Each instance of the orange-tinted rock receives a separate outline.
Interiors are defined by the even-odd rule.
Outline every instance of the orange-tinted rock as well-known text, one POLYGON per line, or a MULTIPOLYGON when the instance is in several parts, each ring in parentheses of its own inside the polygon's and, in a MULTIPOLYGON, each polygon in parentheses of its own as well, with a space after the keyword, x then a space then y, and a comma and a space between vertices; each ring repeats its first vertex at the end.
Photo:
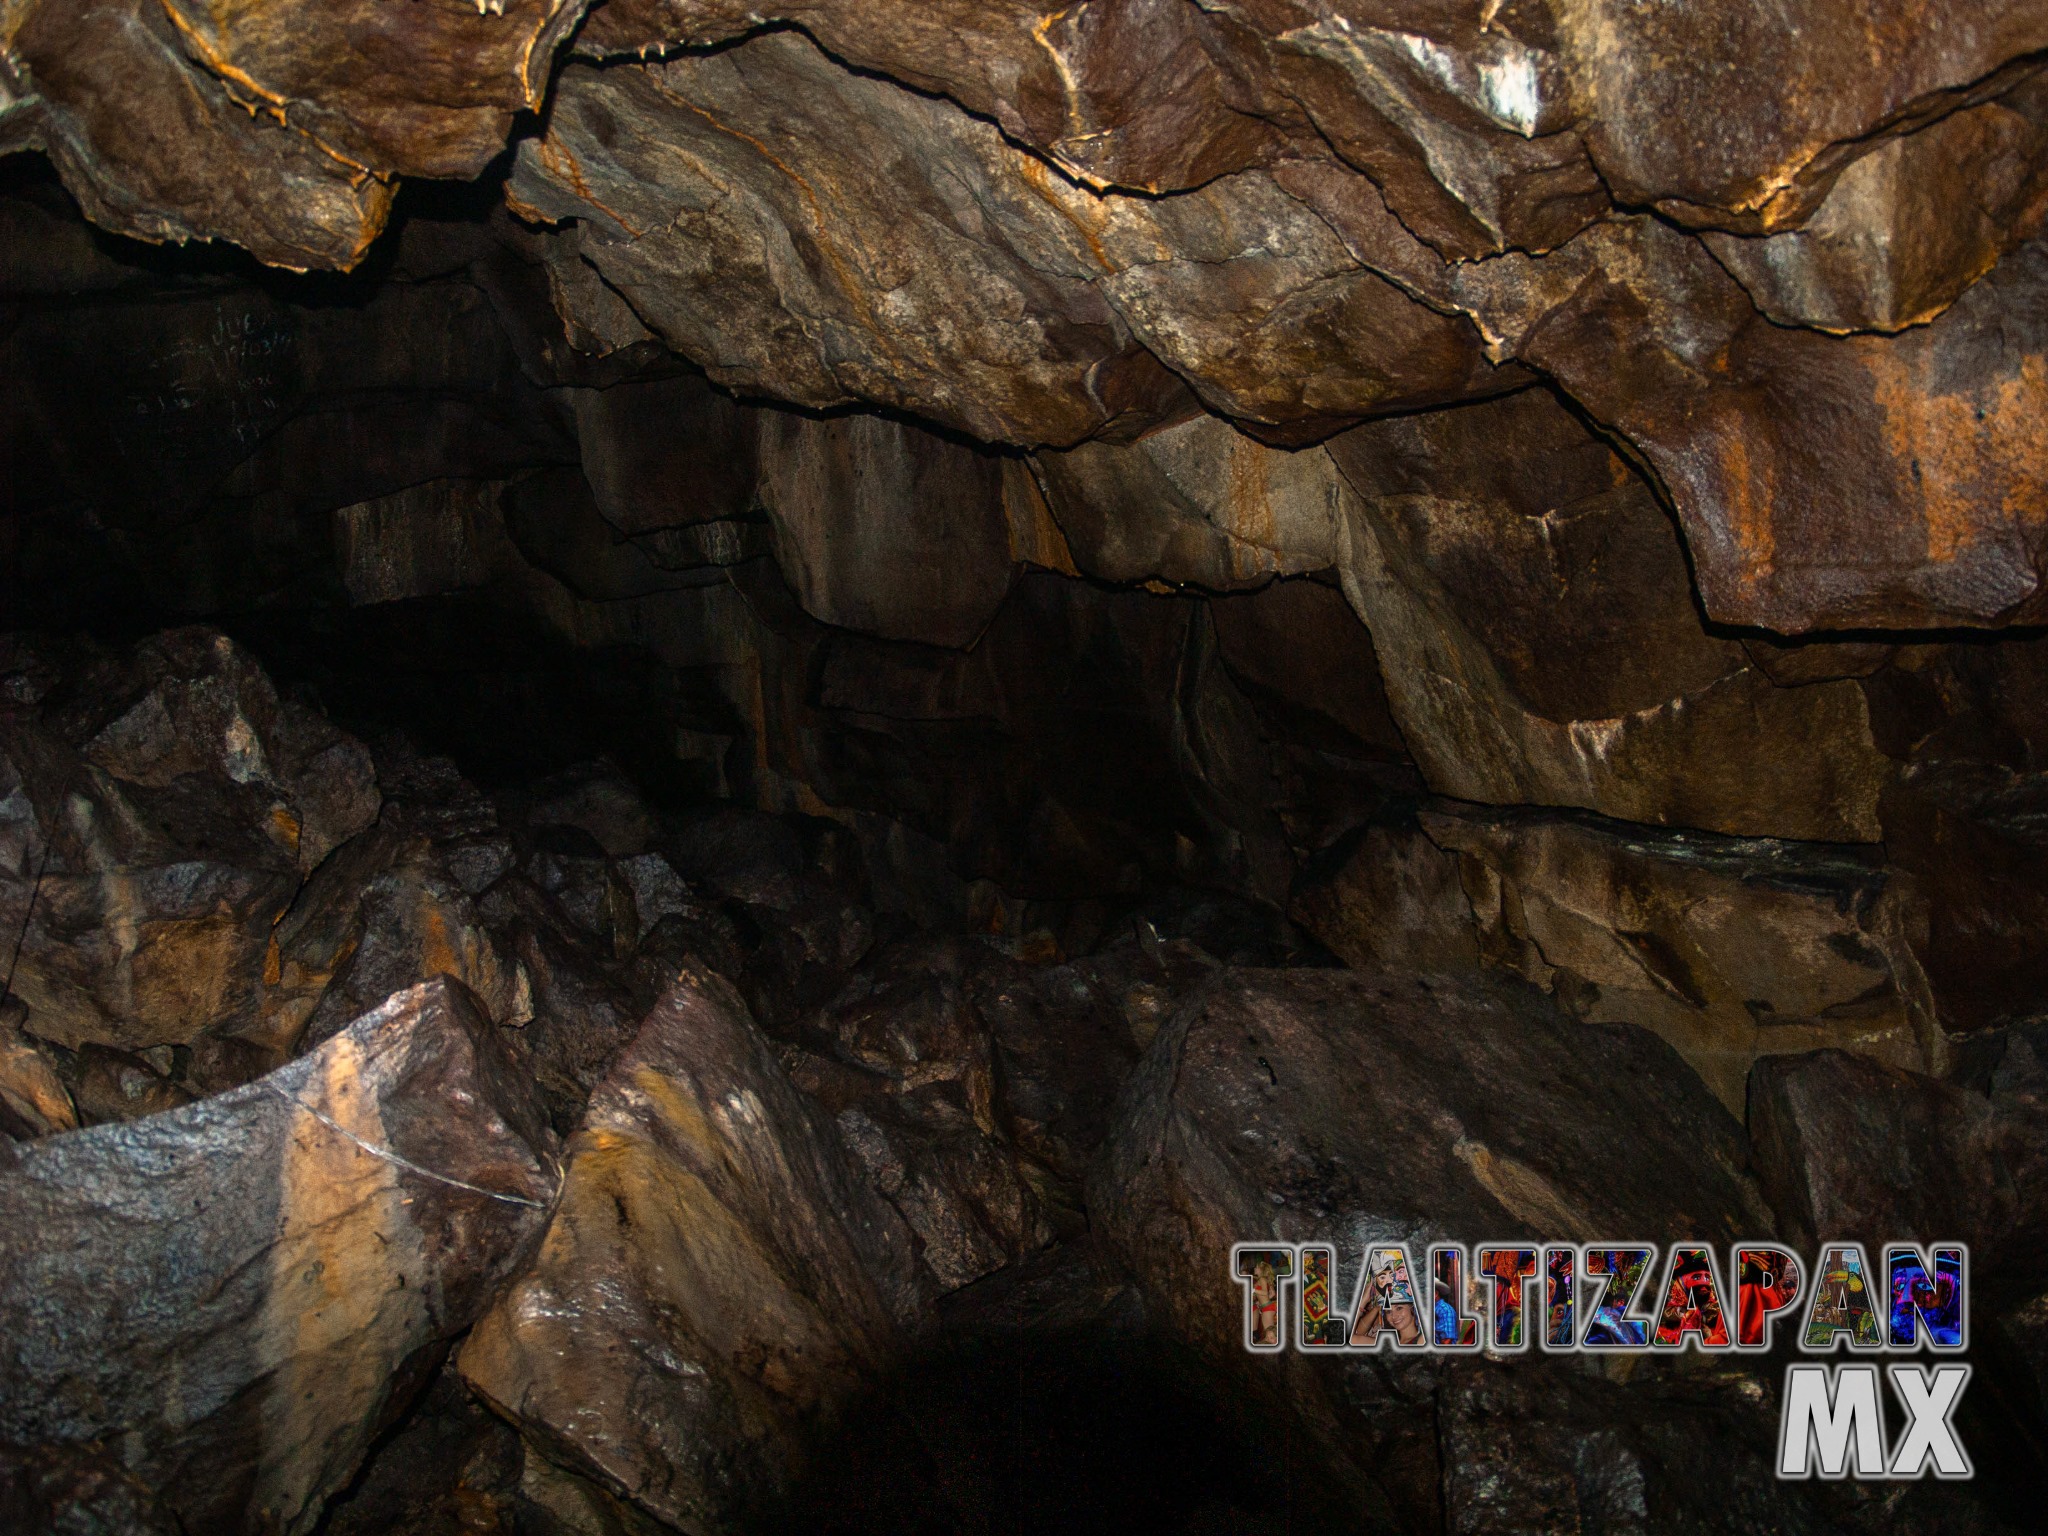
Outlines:
POLYGON ((1755 835, 1874 842, 1878 796, 1892 769, 1872 740, 1864 694, 1849 680, 1783 690, 1752 664, 1739 643, 1706 631, 1696 610, 1683 548, 1647 484, 1547 392, 1527 391, 1495 402, 1365 425, 1332 440, 1327 450, 1355 494, 1346 500, 1338 561, 1351 599, 1371 629, 1396 720, 1431 789, 1463 799, 1581 806, 1623 819, 1755 835))
POLYGON ((1032 461, 1077 566, 1089 576, 1120 582, 1156 580, 1217 591, 1262 584, 1272 577, 1325 569, 1334 563, 1343 481, 1325 453, 1313 450, 1291 453, 1271 449, 1206 413, 1120 446, 1095 441, 1064 452, 1041 452, 1032 461))
POLYGON ((12 124, 0 147, 44 147, 96 223, 154 241, 229 239, 270 264, 304 270, 354 267, 386 224, 397 175, 471 176, 500 151, 515 115, 539 107, 556 46, 581 17, 582 0, 512 0, 473 11, 461 5, 237 7, 206 0, 95 0, 83 5, 37 3, 15 7, 0 35, 12 124))
POLYGON ((38 1243, 0 1248, 0 1440, 109 1445, 130 1475, 167 1502, 189 1530, 307 1532, 319 1521, 324 1499, 349 1483, 372 1440, 418 1382, 407 1375, 477 1317, 532 1246, 554 1191, 550 1136, 484 1020, 459 988, 440 981, 397 996, 310 1055, 253 1084, 170 1113, 25 1144, 0 1181, 7 1230, 42 1234, 38 1243))
POLYGON ((1740 1114, 1751 1067, 1758 1058, 1835 1046, 1899 1068, 1941 1066, 1945 1053, 1925 980, 1907 939, 1917 914, 1912 887, 1886 872, 1869 850, 1647 829, 1585 818, 1443 806, 1424 810, 1420 823, 1435 845, 1457 854, 1483 957, 1553 991, 1566 1011, 1584 1019, 1639 1024, 1666 1039, 1731 1111, 1740 1114))
POLYGON ((129 654, 80 669, 30 718, 3 727, 8 837, 0 869, 0 909, 24 939, 14 990, 28 1006, 27 1032, 72 1047, 91 1041, 124 1048, 184 1043, 255 1024, 272 925, 291 902, 303 873, 376 816, 379 799, 368 751, 306 708, 283 702, 250 657, 225 637, 202 629, 160 635, 129 654))
POLYGON ((1918 131, 1881 140, 1837 174, 1826 196, 1801 225, 1767 237, 1708 233, 1704 242, 1774 321, 1829 331, 1895 331, 1932 320, 2039 225, 2048 163, 2048 97, 2038 74, 2003 97, 1949 115, 1918 131))
POLYGON ((1897 335, 1832 337, 1772 324, 1701 244, 1651 219, 1603 223, 1548 257, 1504 256, 1457 270, 1451 281, 1498 350, 1544 370, 1595 417, 1633 442, 1669 494, 1684 531, 1702 601, 1713 620, 1795 633, 1821 629, 2021 623, 2048 611, 2048 505, 2035 490, 2044 453, 2040 400, 2048 387, 2048 331, 2043 324, 2048 255, 2030 244, 2015 251, 1932 322, 1897 335))
MULTIPOLYGON (((772 33, 710 56, 566 69, 546 137, 521 149, 510 192, 526 217, 582 221, 548 259, 592 264, 650 328, 728 387, 821 407, 859 400, 910 410, 988 440, 1058 444, 1159 419, 1178 403, 1162 363, 1222 412, 1296 429, 1452 399, 1498 387, 1468 322, 1424 307, 1360 263, 1322 220, 1260 171, 1246 171, 1165 200, 1097 193, 1063 178, 983 122, 881 80, 847 73, 797 35, 772 33)), ((557 299, 599 331, 596 292, 558 284, 557 299)))
POLYGON ((1155 192, 1193 187, 1269 156, 1281 140, 1273 126, 1231 101, 1230 82, 1208 53, 1200 11, 1173 0, 1130 0, 1078 8, 1029 0, 962 0, 884 5, 808 0, 762 8, 732 0, 613 0, 597 9, 575 41, 579 55, 637 55, 650 46, 725 42, 773 20, 795 21, 836 57, 958 102, 968 110, 999 122, 1008 135, 1037 149, 1078 181, 1155 192))
POLYGON ((827 1117, 789 1083, 767 1042, 728 985, 699 974, 684 974, 594 1095, 583 1127, 571 1142, 565 1187, 535 1264, 473 1332, 459 1359, 466 1380, 555 1459, 672 1525, 711 1531, 776 1509, 801 1464, 801 1433, 890 1360, 926 1305, 908 1229, 852 1168, 827 1117))
POLYGON ((77 1109, 52 1060, 19 1033, 19 1022, 26 1017, 26 1009, 9 999, 0 1004, 0 1130, 21 1139, 75 1129, 78 1123, 77 1109))
POLYGON ((166 7, 188 57, 227 83, 239 103, 273 112, 309 139, 381 175, 472 177, 499 153, 517 115, 539 109, 557 45, 575 29, 588 0, 495 0, 479 10, 464 6, 337 6, 314 0, 289 0, 254 10, 222 0, 168 0, 166 7))

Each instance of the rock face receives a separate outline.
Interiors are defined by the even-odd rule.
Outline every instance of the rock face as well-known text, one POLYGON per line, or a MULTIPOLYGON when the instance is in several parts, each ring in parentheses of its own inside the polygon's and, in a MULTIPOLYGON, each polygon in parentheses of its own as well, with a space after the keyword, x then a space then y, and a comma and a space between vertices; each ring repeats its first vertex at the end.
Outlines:
POLYGON ((676 1527, 716 1530, 779 1505, 801 1455, 800 1428, 841 1404, 861 1380, 887 1363, 926 1303, 909 1230, 852 1169, 829 1120, 792 1087, 767 1042, 727 984, 687 973, 659 1005, 598 1090, 570 1149, 562 1196, 533 1267, 477 1327, 460 1355, 465 1378, 549 1453, 676 1527))
POLYGON ((1731 1109, 1740 1114, 1750 1065, 1758 1056, 1836 1046, 1897 1066, 1924 1068, 1943 1053, 1929 993, 1907 943, 1906 904, 1876 862, 1860 850, 1683 833, 1657 834, 1609 823, 1517 812, 1488 815, 1468 810, 1424 811, 1421 823, 1438 846, 1457 853, 1486 957, 1556 992, 1569 1011, 1585 1018, 1639 1023, 1668 1039, 1731 1109))
POLYGON ((1346 505, 1339 562, 1353 604, 1373 632, 1396 718, 1432 789, 1464 799, 1576 805, 1625 819, 1826 841, 1874 841, 1878 798, 1890 768, 1872 740, 1864 698, 1854 683, 1837 680, 1794 689, 1777 687, 1734 640, 1710 634, 1699 621, 1682 549, 1647 484, 1548 393, 1531 390, 1497 402, 1361 427, 1334 440, 1327 451, 1357 494, 1346 505))
POLYGON ((259 18, 202 0, 168 6, 111 0, 82 7, 35 4, 11 8, 0 35, 6 78, 0 147, 45 149, 75 195, 105 227, 153 240, 227 239, 278 266, 346 269, 360 260, 389 217, 395 175, 472 176, 499 150, 514 114, 537 106, 554 49, 580 18, 584 6, 559 0, 523 0, 473 13, 452 5, 396 14, 374 6, 342 11, 320 6, 295 7, 259 18))
MULTIPOLYGON (((1263 1239, 1336 1242, 1342 1267, 1374 1239, 1422 1246, 1485 1234, 1582 1241, 1625 1229, 1662 1242, 1688 1236, 1718 1244, 1771 1224, 1747 1177, 1741 1130, 1662 1042, 1632 1026, 1571 1022, 1519 984, 1375 973, 1227 971, 1184 1003, 1134 1073, 1090 1194, 1105 1236, 1167 1328, 1210 1361, 1258 1413, 1293 1418, 1346 1474, 1371 1518, 1434 1519, 1440 1485, 1448 1530, 1512 1530, 1547 1498, 1563 1498, 1569 1519, 1588 1520, 1602 1479, 1573 1480, 1568 1447, 1544 1444, 1542 1426, 1574 1413, 1598 1426, 1618 1477, 1633 1480, 1653 1522, 1681 1506, 1719 1520, 1724 1495, 1704 1493, 1707 1466, 1686 1466, 1641 1433, 1687 1393, 1655 1369, 1630 1383, 1565 1384, 1563 1362, 1530 1359, 1505 1368, 1506 1387, 1544 1405, 1514 1430, 1503 1405, 1484 1400, 1495 1364, 1482 1361, 1465 1372, 1429 1363, 1251 1356, 1240 1347, 1242 1297, 1229 1279, 1232 1244, 1263 1239), (1507 1433, 1515 1451, 1489 1475, 1458 1447, 1462 1437, 1507 1433)), ((1729 1389, 1698 1391, 1697 1411, 1726 1421, 1712 1468, 1767 1492, 1770 1422, 1729 1389)), ((1788 1520, 1801 1521, 1796 1489, 1785 1493, 1788 1520)), ((1357 1283, 1348 1270, 1336 1277, 1339 1298, 1357 1283)))
POLYGON ((1037 1309, 983 1364, 1089 1334, 1166 1355, 1238 1406, 1253 1469, 1103 1503, 1128 1527, 1259 1528, 1265 1510, 1435 1531, 1941 1529, 1986 1536, 1955 1488, 1855 1496, 1768 1478, 1770 1381, 1746 1365, 1583 1374, 1558 1363, 1256 1361, 1240 1353, 1222 1254, 1238 1238, 1764 1234, 1753 1160, 1786 1235, 1966 1232, 2015 1359, 2041 1358, 2038 1018, 2048 974, 2048 0, 1686 0, 386 0, 0 0, 0 618, 0 1026, 0 1230, 51 1234, 0 1252, 2 1352, 0 1459, 0 1525, 631 1532, 861 1520, 874 1457, 943 1485, 931 1526, 1031 1518, 958 1414, 891 1395, 960 1402, 961 1317, 1037 1309), (1100 1259, 1133 1272, 1161 1332, 1142 1336, 1100 1259), (384 1450, 344 1507, 320 1511, 374 1441, 384 1450), (574 1138, 558 1206, 548 1137, 574 1138))
POLYGON ((1997 1040, 1981 1082, 1943 1081, 1830 1051, 1761 1062, 1751 1086, 1750 1120, 1762 1185, 1792 1229, 1808 1240, 1859 1239, 1871 1251, 1902 1236, 1924 1241, 1961 1240, 1970 1245, 1976 1280, 1998 1301, 2038 1290, 2044 1277, 2040 1256, 2048 1236, 2048 1210, 2041 1201, 2041 1168, 2048 1155, 2048 1071, 2041 1056, 2045 1033, 2038 1025, 2013 1029, 1997 1040))
POLYGON ((29 1009, 24 1028, 74 1049, 87 1041, 125 1047, 189 1044, 201 1036, 255 1026, 269 933, 307 871, 374 819, 380 799, 367 750, 310 711, 283 702, 249 656, 222 635, 193 629, 166 634, 125 656, 83 665, 70 675, 28 662, 19 675, 48 694, 38 718, 6 721, 1 764, 0 925, 23 935, 14 987, 29 1009))
POLYGON ((439 981, 396 996, 312 1054, 253 1084, 171 1113, 27 1144, 0 1180, 7 1230, 41 1237, 0 1250, 0 1304, 7 1365, 0 1384, 0 1440, 113 1446, 129 1473, 164 1499, 189 1529, 306 1532, 319 1520, 324 1498, 348 1483, 374 1436, 404 1404, 405 1381, 475 1319, 530 1251, 556 1190, 550 1134, 486 1022, 460 988, 439 981))

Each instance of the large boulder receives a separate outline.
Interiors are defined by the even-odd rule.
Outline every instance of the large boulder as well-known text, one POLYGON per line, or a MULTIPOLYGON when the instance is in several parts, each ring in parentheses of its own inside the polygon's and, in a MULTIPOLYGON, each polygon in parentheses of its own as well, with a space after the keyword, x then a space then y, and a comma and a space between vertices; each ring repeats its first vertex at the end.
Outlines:
POLYGON ((1968 1242, 1978 1282, 1996 1299, 2039 1293, 2048 1283, 2048 1198, 2048 1030, 2036 1024, 2008 1030, 1975 1048, 1956 1081, 1895 1069, 1835 1050, 1760 1061, 1750 1086, 1749 1112, 1759 1178, 1790 1233, 1804 1241, 1861 1240, 1872 1253, 1891 1240, 1968 1242))
POLYGON ((1022 1170, 999 1101, 994 1040, 972 1001, 978 943, 942 939, 904 942, 870 958, 859 976, 813 1021, 831 1055, 795 1049, 787 1055, 793 1079, 834 1113, 837 1128, 879 1192, 894 1205, 919 1240, 920 1256, 940 1291, 953 1291, 1048 1243, 1053 1233, 1022 1170))
MULTIPOLYGON (((1403 973, 1227 970, 1192 996, 1160 1033, 1126 1087, 1121 1117, 1090 1185, 1090 1209, 1108 1244, 1139 1282, 1154 1320, 1215 1371, 1256 1418, 1293 1423, 1348 1480, 1366 1519, 1444 1521, 1453 1531, 1558 1528, 1492 1521, 1488 1506, 1532 1510, 1562 1499, 1561 1524, 1596 1519, 1600 1484, 1631 1479, 1651 1523, 1723 1509, 1724 1474, 1769 1492, 1770 1423, 1757 1382, 1684 1385, 1645 1360, 1628 1380, 1577 1380, 1569 1362, 1534 1355, 1515 1363, 1248 1354, 1231 1247, 1243 1241, 1323 1241, 1338 1245, 1337 1309, 1345 1309, 1364 1244, 1405 1241, 1417 1259, 1431 1241, 1691 1239, 1717 1244, 1768 1234, 1773 1223, 1746 1176, 1742 1130, 1663 1042, 1634 1026, 1573 1022, 1521 983, 1403 973), (1693 1422, 1717 1423, 1714 1458, 1674 1457, 1656 1438, 1656 1418, 1688 1393, 1709 1404, 1693 1422), (1575 1436, 1549 1442, 1543 1421, 1567 1414, 1588 1434, 1597 1427, 1612 1467, 1583 1483, 1570 1474, 1575 1436), (1506 1372, 1523 1405, 1483 1428, 1485 1372, 1506 1372), (1459 1437, 1484 1435, 1503 1454, 1485 1477, 1467 1476, 1459 1437)), ((1800 1494, 1787 1492, 1786 1518, 1796 1524, 1800 1494)))
POLYGON ((803 1435, 895 1356, 929 1304, 909 1228, 861 1177, 826 1114, 793 1086, 735 992, 716 977, 686 970, 592 1096, 584 1123, 571 1142, 563 1192, 534 1265, 474 1330, 458 1361, 467 1381, 558 1462, 676 1527, 715 1532, 773 1512, 787 1496, 802 1459, 803 1435))
POLYGON ((25 1143, 0 1179, 0 1227, 38 1239, 0 1248, 0 1441, 78 1445, 103 1442, 194 1531, 309 1532, 448 1341, 469 1326, 531 1251, 555 1192, 552 1137, 473 1001, 451 982, 435 981, 396 996, 314 1052, 259 1081, 168 1114, 25 1143))

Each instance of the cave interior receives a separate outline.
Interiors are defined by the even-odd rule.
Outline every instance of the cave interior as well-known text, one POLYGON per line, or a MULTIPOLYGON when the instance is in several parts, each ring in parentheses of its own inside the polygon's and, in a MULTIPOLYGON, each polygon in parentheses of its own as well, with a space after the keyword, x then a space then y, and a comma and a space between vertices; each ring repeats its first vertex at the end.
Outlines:
POLYGON ((1743 7, 1259 0, 805 0, 762 12, 719 0, 368 1, 22 0, 0 9, 0 1523, 27 1536, 737 1536, 757 1532, 2025 1533, 2048 1495, 2048 254, 2048 5, 1814 4, 1799 25, 1743 7), (1341 1299, 1371 1242, 1553 1241, 1967 1243, 1970 1480, 1784 1481, 1772 1473, 1789 1331, 1760 1355, 1248 1351, 1234 1244, 1333 1243, 1341 1299))

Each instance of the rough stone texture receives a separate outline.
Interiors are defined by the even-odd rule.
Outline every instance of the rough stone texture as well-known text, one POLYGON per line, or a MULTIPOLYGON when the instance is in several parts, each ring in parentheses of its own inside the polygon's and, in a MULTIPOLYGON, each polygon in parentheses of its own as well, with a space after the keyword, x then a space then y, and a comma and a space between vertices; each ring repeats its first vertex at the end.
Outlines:
POLYGON ((1782 690, 1751 662, 1740 644, 1705 631, 1695 608, 1683 551, 1645 482, 1547 393, 1530 390, 1504 400, 1364 426, 1333 440, 1327 451, 1354 489, 1339 524, 1340 568, 1353 603, 1372 631, 1396 719, 1432 790, 1463 799, 1576 805, 1634 821, 1697 826, 1731 833, 1839 841, 1876 841, 1878 797, 1891 768, 1872 740, 1863 693, 1848 680, 1782 690))
POLYGON ((1057 444, 1157 417, 1176 401, 1163 362, 1218 408, 1269 424, 1304 423, 1431 403, 1496 386, 1468 324, 1424 308, 1358 262, 1322 220, 1260 172, 1245 171, 1168 202, 1095 195, 950 106, 838 68, 800 36, 771 33, 726 52, 646 64, 569 65, 558 87, 547 137, 521 149, 511 188, 516 208, 534 218, 583 221, 553 261, 591 263, 648 327, 727 386, 820 407, 862 400, 912 410, 988 440, 1057 444), (636 122, 632 136, 611 138, 608 123, 636 122))
POLYGON ((46 679, 37 714, 0 720, 6 798, 0 802, 0 926, 24 935, 14 990, 29 1007, 28 1032, 73 1047, 90 1040, 127 1047, 178 1044, 255 1021, 270 931, 306 872, 376 816, 379 799, 368 751, 307 709, 283 702, 251 658, 223 635, 185 629, 46 679))
POLYGON ((26 1019, 26 1009, 10 1000, 0 1000, 0 1130, 21 1140, 77 1128, 77 1110, 54 1064, 20 1033, 20 1023, 26 1019))
POLYGON ((1826 196, 1803 225, 1770 236, 1708 235, 1704 242, 1774 321, 1832 332, 1896 331, 1933 320, 2013 247, 2036 232, 2042 208, 2043 83, 2037 74, 2004 96, 1941 118, 1919 132, 1885 138, 1840 171, 1826 196))
POLYGON ((1496 349, 1545 370, 1592 415, 1630 440, 1657 474, 1683 525, 1703 603, 1713 619, 1795 633, 1816 629, 2022 623, 2042 611, 2044 511, 2030 488, 2039 452, 2037 395, 2043 386, 2042 253, 2025 245, 1930 324, 1893 336, 1829 337, 1772 324, 1704 247, 1653 219, 1609 221, 1542 260, 1512 254, 1457 271, 1451 279, 1496 349))
POLYGON ((1121 583, 1153 579, 1218 591, 1260 585, 1274 577, 1322 570, 1334 564, 1344 484, 1326 453, 1277 453, 1210 415, 1199 415, 1123 446, 1092 442, 1069 451, 1041 453, 1032 461, 1077 567, 1090 576, 1121 583))
POLYGON ((859 977, 814 1020, 833 1044, 831 1057, 795 1049, 784 1055, 794 1082, 832 1111, 840 1134, 876 1188, 900 1213, 918 1238, 920 1255, 940 1291, 953 1291, 1047 1244, 1054 1235, 1035 1193, 1020 1170, 998 1095, 995 1041, 971 1002, 978 945, 942 940, 905 943, 868 958, 859 977))
POLYGON ((276 927, 262 1007, 262 1023, 247 1035, 283 1052, 321 1043, 380 998, 434 975, 448 975, 467 986, 495 1022, 522 1025, 533 1012, 525 981, 427 839, 386 824, 345 847, 311 879, 276 927))
POLYGON ((464 1378, 553 1457, 683 1529, 715 1530, 778 1505, 802 1456, 799 1432, 887 1362, 926 1304, 909 1231, 853 1170, 827 1117, 793 1088, 737 996, 719 980, 687 972, 657 1008, 597 1092, 571 1147, 563 1193, 534 1266, 474 1331, 459 1357, 464 1378))
POLYGON ((2044 1031, 2037 1025, 2008 1031, 1982 1082, 1966 1083, 1925 1077, 1832 1050, 1760 1061, 1750 1091, 1750 1121, 1759 1179, 1789 1232, 1805 1240, 1859 1239, 1873 1255, 1883 1242, 1961 1240, 1971 1245, 1973 1281, 1986 1292, 1986 1305, 2038 1293, 2048 1277, 2048 1203, 2042 1200, 2044 1163, 2048 1163, 2048 1071, 2043 1068, 2044 1031))
POLYGON ((1000 460, 914 428, 867 414, 821 420, 775 412, 760 420, 761 501, 772 523, 777 561, 808 612, 822 621, 887 637, 962 648, 979 638, 1009 590, 1013 572, 1000 460))
POLYGON ((1835 1046, 1901 1069, 1940 1066, 1945 1050, 1924 980, 1906 940, 1912 913, 1876 860, 1863 850, 1646 829, 1586 818, 1442 807, 1423 810, 1420 823, 1436 845, 1457 855, 1484 957, 1554 991, 1568 1011, 1585 1019, 1640 1024, 1665 1038, 1733 1112, 1741 1114, 1751 1065, 1760 1056, 1835 1046))
MULTIPOLYGON (((1488 1237, 1587 1240, 1617 1232, 1719 1243, 1771 1227, 1747 1179, 1741 1130, 1663 1043, 1633 1026, 1573 1022, 1519 983, 1382 973, 1228 971, 1191 997, 1163 1029, 1126 1087, 1119 1121, 1090 1188, 1105 1240, 1141 1287, 1153 1316, 1263 1412, 1289 1415, 1349 1479, 1367 1519, 1445 1520, 1450 1529, 1488 1529, 1472 1511, 1483 1486, 1438 1457, 1438 1426, 1462 1434, 1460 1409, 1433 1400, 1439 1379, 1430 1363, 1250 1356, 1240 1345, 1242 1296, 1227 1281, 1234 1242, 1335 1240, 1341 1253, 1337 1292, 1346 1307, 1359 1245, 1378 1239, 1416 1244, 1488 1237)), ((1654 1368, 1630 1383, 1592 1386, 1598 1420, 1655 1512, 1683 1507, 1701 1519, 1734 1522, 1712 1484, 1647 1452, 1633 1426, 1655 1416, 1670 1379, 1654 1368)), ((1725 1413, 1758 1421, 1718 1442, 1713 1475, 1769 1454, 1762 1418, 1733 1391, 1718 1395, 1725 1413)), ((1556 1449, 1531 1443, 1516 1458, 1516 1479, 1562 1481, 1566 1499, 1580 1499, 1556 1449)), ((1534 1357, 1512 1367, 1551 1412, 1570 1368, 1534 1357)))
POLYGON ((577 39, 577 51, 600 56, 638 54, 651 45, 702 45, 730 40, 772 19, 797 22, 835 56, 951 99, 1000 123, 1007 134, 1044 152, 1070 176, 1094 186, 1114 185, 1152 192, 1192 187, 1261 159, 1279 142, 1273 126, 1229 101, 1229 89, 1204 45, 1201 11, 1169 0, 1146 0, 1080 10, 1023 0, 991 5, 962 0, 922 5, 859 6, 828 0, 761 8, 720 0, 613 0, 598 10, 577 39))
POLYGON ((0 1523, 15 1536, 183 1536, 177 1520, 147 1489, 126 1474, 112 1457, 87 1447, 44 1446, 21 1449, 0 1446, 0 1523))
POLYGON ((555 49, 582 16, 581 0, 507 0, 487 6, 284 5, 255 11, 210 0, 98 0, 79 5, 34 2, 10 6, 0 25, 0 148, 44 147, 96 223, 155 241, 230 239, 271 264, 300 269, 353 267, 383 228, 392 204, 394 175, 471 176, 500 151, 515 114, 539 106, 555 49))
POLYGON ((564 316, 542 349, 558 373, 668 345, 734 388, 804 405, 882 404, 991 441, 1061 446, 1177 420, 1191 400, 1293 443, 1367 417, 1486 395, 1540 372, 1643 456, 1679 514, 1712 617, 1782 631, 2027 622, 2043 614, 2044 522, 2038 499, 2039 310, 2043 8, 1949 0, 1885 14, 1842 0, 1793 19, 1720 2, 1670 12, 1602 3, 1445 4, 1392 17, 1351 0, 1123 0, 1073 7, 802 0, 761 9, 720 0, 616 0, 596 10, 549 87, 556 49, 585 18, 576 0, 264 10, 189 0, 16 4, 0 33, 0 148, 45 145, 95 220, 155 239, 221 235, 288 267, 353 265, 388 214, 392 177, 474 175, 550 88, 545 134, 521 141, 509 201, 521 215, 575 225, 546 238, 506 228, 502 242, 547 268, 493 287, 549 290, 564 316))
POLYGON ((311 1055, 260 1081, 170 1114, 26 1144, 0 1182, 7 1231, 42 1235, 0 1251, 0 1440, 106 1445, 193 1530, 311 1531, 327 1496, 347 1484, 374 1436, 404 1402, 410 1374, 477 1316, 530 1251, 555 1190, 549 1133, 482 1016, 458 987, 439 981, 397 996, 311 1055))
POLYGON ((1412 815, 1392 814, 1357 827, 1326 849, 1305 869, 1290 899, 1289 916, 1345 963, 1359 970, 1411 967, 1432 972, 1454 972, 1476 968, 1481 958, 1478 922, 1460 876, 1460 862, 1455 853, 1432 839, 1412 815))

